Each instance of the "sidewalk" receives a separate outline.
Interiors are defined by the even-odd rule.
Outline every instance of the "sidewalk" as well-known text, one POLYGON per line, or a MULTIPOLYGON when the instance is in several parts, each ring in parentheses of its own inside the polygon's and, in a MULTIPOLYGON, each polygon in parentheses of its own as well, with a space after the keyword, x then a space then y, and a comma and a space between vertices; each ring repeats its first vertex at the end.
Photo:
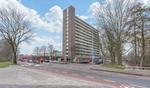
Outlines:
POLYGON ((123 74, 132 75, 141 76, 150 77, 150 70, 138 70, 136 69, 137 70, 132 69, 134 70, 130 69, 131 70, 124 69, 126 70, 118 69, 109 68, 99 65, 93 65, 93 66, 89 68, 92 70, 103 71, 107 72, 111 72, 123 74))

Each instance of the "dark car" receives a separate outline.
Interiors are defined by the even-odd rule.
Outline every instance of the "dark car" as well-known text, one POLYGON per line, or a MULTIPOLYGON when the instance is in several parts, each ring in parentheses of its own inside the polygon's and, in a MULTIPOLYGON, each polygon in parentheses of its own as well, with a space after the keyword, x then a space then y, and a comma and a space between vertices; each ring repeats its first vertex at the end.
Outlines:
POLYGON ((103 59, 97 58, 95 58, 94 61, 95 64, 102 64, 103 63, 103 59))

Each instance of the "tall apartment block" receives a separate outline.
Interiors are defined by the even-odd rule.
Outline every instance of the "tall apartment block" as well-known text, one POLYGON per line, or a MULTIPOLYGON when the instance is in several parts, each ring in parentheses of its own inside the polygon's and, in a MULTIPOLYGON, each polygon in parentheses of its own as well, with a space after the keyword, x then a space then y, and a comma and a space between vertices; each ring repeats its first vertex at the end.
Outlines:
POLYGON ((63 11, 63 57, 65 61, 72 62, 77 62, 92 61, 92 58, 99 58, 99 31, 97 30, 93 27, 76 16, 75 15, 75 8, 72 6, 69 7, 63 11))

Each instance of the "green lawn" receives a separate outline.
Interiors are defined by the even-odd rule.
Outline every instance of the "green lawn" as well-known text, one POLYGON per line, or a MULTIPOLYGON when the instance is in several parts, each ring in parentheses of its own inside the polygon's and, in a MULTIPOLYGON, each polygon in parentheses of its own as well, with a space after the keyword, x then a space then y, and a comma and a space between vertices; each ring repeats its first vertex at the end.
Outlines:
POLYGON ((102 65, 109 68, 119 69, 123 69, 121 70, 125 69, 125 67, 121 65, 113 64, 104 64, 106 65, 102 65))
POLYGON ((8 67, 8 66, 12 64, 11 62, 7 61, 3 62, 0 62, 0 68, 8 67))

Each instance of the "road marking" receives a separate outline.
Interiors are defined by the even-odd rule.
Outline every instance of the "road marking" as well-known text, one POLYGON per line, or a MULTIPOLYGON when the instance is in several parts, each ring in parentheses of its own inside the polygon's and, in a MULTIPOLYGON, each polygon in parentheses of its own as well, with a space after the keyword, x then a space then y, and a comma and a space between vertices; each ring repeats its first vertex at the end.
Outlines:
POLYGON ((111 82, 115 83, 116 81, 109 80, 107 79, 103 79, 104 81, 111 82))
POLYGON ((38 64, 33 65, 36 67, 41 66, 38 64))
POLYGON ((135 87, 130 87, 124 84, 121 84, 120 88, 133 88, 135 87))
POLYGON ((92 76, 88 76, 88 75, 84 77, 94 79, 94 77, 92 76))
POLYGON ((58 70, 54 70, 56 72, 60 72, 58 70))
POLYGON ((20 65, 24 67, 26 66, 24 65, 20 65))
POLYGON ((132 86, 134 86, 136 88, 136 87, 143 88, 147 88, 149 87, 145 87, 133 84, 132 86))
POLYGON ((72 73, 73 76, 78 76, 80 75, 76 73, 72 73))
POLYGON ((69 72, 63 72, 61 73, 67 74, 69 72))

